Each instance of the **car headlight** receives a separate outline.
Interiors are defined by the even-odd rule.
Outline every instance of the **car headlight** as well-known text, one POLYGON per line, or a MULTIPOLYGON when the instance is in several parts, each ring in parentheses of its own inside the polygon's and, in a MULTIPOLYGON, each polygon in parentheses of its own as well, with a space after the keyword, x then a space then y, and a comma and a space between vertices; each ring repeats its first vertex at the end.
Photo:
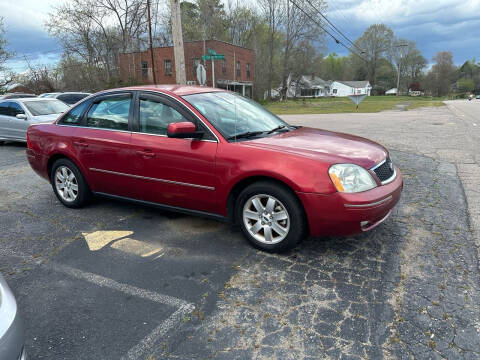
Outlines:
POLYGON ((329 175, 334 185, 339 192, 354 193, 365 191, 377 187, 376 183, 368 171, 360 166, 352 164, 334 164, 329 169, 329 175))

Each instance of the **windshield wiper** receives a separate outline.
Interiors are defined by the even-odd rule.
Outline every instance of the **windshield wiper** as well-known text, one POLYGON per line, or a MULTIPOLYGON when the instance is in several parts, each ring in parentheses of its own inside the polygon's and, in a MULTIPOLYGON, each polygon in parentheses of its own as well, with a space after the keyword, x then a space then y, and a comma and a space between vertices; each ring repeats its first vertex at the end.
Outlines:
POLYGON ((286 125, 281 125, 273 129, 268 131, 267 134, 271 134, 272 133, 283 129, 286 128, 286 125))
POLYGON ((232 140, 242 138, 249 138, 255 136, 260 135, 265 133, 265 131, 252 131, 254 132, 249 131, 247 132, 246 132, 234 135, 227 138, 227 140, 232 140))

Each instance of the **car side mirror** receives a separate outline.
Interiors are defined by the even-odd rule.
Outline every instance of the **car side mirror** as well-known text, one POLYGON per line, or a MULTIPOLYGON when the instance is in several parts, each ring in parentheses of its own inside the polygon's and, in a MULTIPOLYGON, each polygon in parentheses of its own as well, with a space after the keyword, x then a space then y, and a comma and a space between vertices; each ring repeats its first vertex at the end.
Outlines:
POLYGON ((171 123, 168 125, 167 136, 171 138, 197 138, 197 139, 202 137, 204 133, 201 131, 196 131, 196 127, 194 123, 186 121, 186 122, 171 123))
POLYGON ((20 119, 27 120, 27 118, 26 114, 22 113, 19 114, 18 115, 17 113, 16 118, 20 119))

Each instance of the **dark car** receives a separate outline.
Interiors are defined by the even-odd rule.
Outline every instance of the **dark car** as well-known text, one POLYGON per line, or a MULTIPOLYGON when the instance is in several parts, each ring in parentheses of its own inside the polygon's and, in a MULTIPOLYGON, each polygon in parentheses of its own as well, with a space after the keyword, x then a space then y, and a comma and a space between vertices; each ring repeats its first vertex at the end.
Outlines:
POLYGON ((172 85, 124 88, 98 93, 79 103, 54 123, 31 125, 27 132, 27 156, 32 168, 51 183, 56 196, 65 206, 75 208, 85 205, 92 194, 157 206, 165 209, 210 217, 239 224, 246 238, 256 247, 269 251, 279 251, 293 248, 305 235, 346 235, 370 230, 384 221, 400 198, 403 186, 402 175, 392 162, 387 149, 372 141, 355 136, 311 128, 291 126, 256 103, 234 93, 214 88, 172 85))
POLYGON ((89 93, 79 92, 65 92, 63 93, 59 93, 49 97, 55 98, 59 100, 60 100, 68 105, 72 105, 87 97, 92 94, 89 93))

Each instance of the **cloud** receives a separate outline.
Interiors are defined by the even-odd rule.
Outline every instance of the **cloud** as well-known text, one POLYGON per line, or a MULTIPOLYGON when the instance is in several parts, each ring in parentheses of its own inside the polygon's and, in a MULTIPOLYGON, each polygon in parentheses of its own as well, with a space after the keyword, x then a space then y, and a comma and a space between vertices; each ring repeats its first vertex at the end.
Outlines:
POLYGON ((397 36, 416 41, 419 48, 426 58, 430 61, 437 51, 453 51, 455 63, 460 64, 473 57, 479 57, 480 41, 478 30, 480 26, 480 0, 468 0, 464 1, 452 0, 403 0, 399 1, 385 0, 366 0, 360 1, 341 0, 337 1, 329 1, 328 17, 336 24, 352 39, 359 37, 368 26, 374 23, 383 23, 391 27, 397 36))

